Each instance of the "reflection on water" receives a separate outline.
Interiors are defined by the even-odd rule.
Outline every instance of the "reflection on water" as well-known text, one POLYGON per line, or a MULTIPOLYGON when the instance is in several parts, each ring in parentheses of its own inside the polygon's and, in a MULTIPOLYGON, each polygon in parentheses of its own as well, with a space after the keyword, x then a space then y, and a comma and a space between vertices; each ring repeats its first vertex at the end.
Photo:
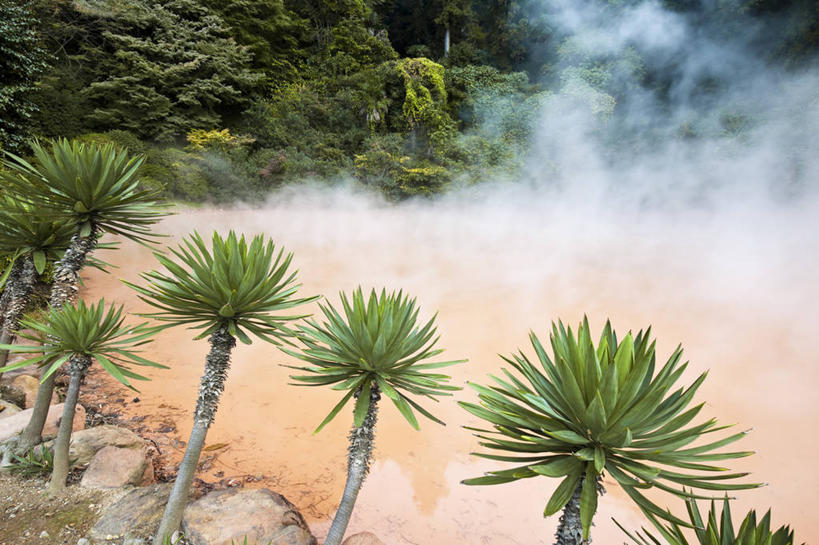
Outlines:
MULTIPOLYGON (((294 254, 304 295, 322 293, 335 302, 338 291, 363 286, 402 288, 417 297, 423 313, 439 312, 440 343, 449 358, 469 358, 469 363, 450 369, 456 384, 483 380, 501 366, 497 355, 526 347, 529 328, 546 337, 552 318, 576 322, 586 313, 597 332, 607 316, 620 333, 652 324, 661 360, 680 342, 692 364, 684 380, 711 369, 698 398, 708 402, 703 414, 755 430, 738 447, 758 451, 755 456, 730 464, 771 486, 741 493, 734 513, 773 507, 774 524, 792 523, 800 541, 817 542, 819 527, 811 512, 819 469, 809 462, 816 452, 819 415, 813 391, 819 375, 816 364, 817 295, 817 219, 791 211, 666 218, 608 217, 578 209, 527 203, 507 207, 473 204, 389 208, 346 197, 298 205, 288 202, 259 211, 186 210, 162 223, 162 230, 177 237, 191 230, 236 229, 251 234, 263 231, 294 254)), ((541 519, 546 500, 558 481, 535 479, 493 487, 464 487, 458 481, 498 466, 469 456, 477 441, 460 426, 478 423, 449 398, 430 407, 450 425, 422 422, 421 432, 413 432, 391 405, 383 404, 376 436, 376 463, 362 491, 349 531, 373 531, 390 545, 446 543, 493 544, 551 543, 557 518, 541 519)), ((262 342, 236 348, 226 390, 207 444, 230 443, 218 453, 207 475, 266 475, 265 485, 282 492, 304 512, 317 536, 323 536, 344 485, 346 436, 352 415, 342 415, 315 437, 311 432, 340 396, 336 391, 288 386, 287 356, 262 342)), ((169 416, 178 426, 162 443, 173 449, 172 439, 187 440, 199 377, 208 345, 186 329, 172 328, 157 337, 154 356, 172 369, 150 373, 156 380, 141 387, 141 402, 128 407, 134 413, 169 416)), ((86 298, 106 296, 136 312, 148 310, 117 278, 138 281, 137 273, 156 264, 148 249, 124 243, 122 250, 105 258, 121 267, 111 275, 89 272, 86 298)), ((643 521, 613 485, 600 503, 593 536, 598 544, 625 541, 609 517, 635 528, 643 521)), ((475 399, 468 388, 455 397, 475 399)))

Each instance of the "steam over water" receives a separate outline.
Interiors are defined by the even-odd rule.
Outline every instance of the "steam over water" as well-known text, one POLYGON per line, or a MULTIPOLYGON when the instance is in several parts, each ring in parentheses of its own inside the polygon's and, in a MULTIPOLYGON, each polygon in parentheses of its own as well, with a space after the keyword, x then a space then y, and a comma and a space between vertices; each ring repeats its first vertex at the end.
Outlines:
MULTIPOLYGON (((735 513, 772 507, 775 524, 792 523, 800 541, 815 542, 819 536, 813 506, 819 471, 812 461, 817 448, 816 355, 818 253, 816 209, 808 206, 667 214, 627 206, 606 210, 528 193, 394 207, 345 192, 307 192, 274 198, 261 210, 184 210, 161 225, 163 231, 178 236, 195 229, 265 233, 294 253, 304 294, 322 293, 336 304, 338 291, 361 286, 405 290, 417 297, 425 317, 437 311, 441 344, 449 358, 469 358, 469 363, 451 368, 456 383, 483 382, 502 365, 498 354, 526 348, 529 328, 546 338, 550 321, 559 318, 575 323, 586 313, 597 333, 607 317, 620 333, 652 324, 661 361, 681 342, 691 365, 683 380, 689 385, 701 371, 711 370, 697 398, 708 403, 701 414, 754 431, 736 446, 757 451, 755 456, 729 464, 734 468, 752 471, 754 481, 771 483, 766 488, 738 493, 735 513)), ((389 544, 470 543, 551 543, 557 519, 540 517, 556 480, 541 478, 492 487, 464 487, 459 481, 500 465, 469 457, 477 442, 462 426, 477 423, 449 398, 431 408, 449 424, 446 428, 424 421, 420 432, 413 431, 389 404, 383 404, 376 439, 375 466, 361 493, 350 531, 372 530, 389 544)), ((316 534, 322 537, 344 486, 346 437, 352 414, 343 414, 318 435, 311 433, 340 396, 335 391, 287 386, 290 358, 262 342, 237 347, 226 390, 207 444, 228 443, 209 473, 222 470, 227 476, 262 473, 270 478, 264 483, 284 494, 304 512, 316 534)), ((150 373, 154 380, 141 386, 141 402, 130 410, 155 416, 170 415, 179 427, 172 437, 187 441, 198 382, 208 345, 189 331, 177 328, 164 331, 155 342, 155 357, 172 369, 150 373)), ((137 272, 157 265, 147 250, 132 244, 107 257, 122 267, 112 275, 90 273, 88 297, 103 296, 124 302, 132 312, 148 310, 116 277, 138 282, 137 272)), ((611 517, 634 529, 644 522, 613 485, 600 506, 593 535, 597 543, 624 542, 611 517)), ((457 399, 476 399, 468 388, 456 395, 457 399)), ((679 502, 662 497, 663 504, 679 508, 679 502)))
MULTIPOLYGON (((546 339, 552 319, 576 324, 586 313, 597 335, 608 317, 620 334, 652 325, 661 361, 681 342, 691 363, 683 382, 688 385, 704 370, 710 373, 696 399, 707 402, 702 414, 753 432, 734 446, 757 454, 726 465, 770 486, 736 493, 735 515, 772 508, 774 525, 792 524, 799 542, 819 542, 815 499, 819 482, 819 421, 817 347, 819 284, 819 182, 819 84, 815 71, 787 74, 766 68, 737 35, 731 43, 714 39, 654 2, 638 2, 619 19, 595 11, 593 2, 555 0, 541 5, 555 31, 573 39, 574 48, 615 56, 634 46, 656 66, 671 65, 676 71, 662 105, 653 93, 634 86, 614 104, 566 70, 553 75, 553 94, 545 98, 523 171, 470 188, 462 188, 436 200, 391 205, 346 188, 320 190, 307 185, 272 195, 258 208, 182 210, 159 227, 176 238, 194 229, 264 233, 294 254, 304 294, 323 294, 336 304, 338 291, 360 286, 403 290, 417 297, 425 317, 437 311, 441 343, 448 359, 469 358, 469 363, 450 369, 456 384, 483 382, 502 367, 499 355, 527 348, 529 329, 546 339), (739 136, 727 138, 719 126, 728 114, 747 120, 739 136), (696 83, 706 76, 722 82, 719 92, 698 96, 696 83)), ((504 465, 469 457, 477 441, 460 426, 478 424, 450 398, 430 407, 448 426, 423 421, 420 433, 412 430, 389 404, 383 404, 377 431, 375 465, 361 492, 349 532, 371 530, 389 545, 452 543, 497 545, 551 543, 557 519, 540 516, 557 481, 541 478, 491 487, 464 487, 458 481, 504 465)), ((264 473, 267 485, 284 494, 302 510, 318 537, 324 536, 344 486, 346 437, 353 416, 343 413, 316 437, 311 432, 340 397, 335 391, 287 386, 290 358, 262 342, 236 349, 228 384, 207 443, 225 443, 209 474, 224 470, 225 476, 264 473)), ((154 357, 172 368, 152 373, 132 411, 175 420, 178 429, 161 444, 172 450, 171 439, 187 440, 198 383, 208 345, 183 329, 168 329, 156 340, 154 357)), ((148 310, 116 277, 139 283, 137 272, 157 266, 147 249, 126 244, 108 258, 122 268, 111 276, 90 272, 87 296, 121 300, 135 313, 148 310)), ((608 482, 592 534, 597 544, 622 543, 626 539, 609 519, 613 516, 630 529, 646 523, 615 486, 608 482)), ((660 503, 680 511, 681 501, 659 496, 660 503)), ((456 399, 475 400, 467 388, 456 399)), ((747 41, 760 41, 749 25, 747 41)))

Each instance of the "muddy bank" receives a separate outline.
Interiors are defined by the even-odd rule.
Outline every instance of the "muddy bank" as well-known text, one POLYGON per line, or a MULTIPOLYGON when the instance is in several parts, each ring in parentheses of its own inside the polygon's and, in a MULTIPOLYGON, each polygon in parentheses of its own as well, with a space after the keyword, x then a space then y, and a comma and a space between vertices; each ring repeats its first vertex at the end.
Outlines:
MULTIPOLYGON (((353 200, 295 207, 290 202, 261 211, 184 211, 163 223, 162 230, 177 236, 197 227, 204 234, 214 228, 266 233, 294 253, 304 294, 322 293, 337 302, 336 292, 362 286, 401 288, 417 296, 423 313, 437 312, 442 345, 450 358, 469 357, 470 363, 450 369, 457 384, 483 380, 502 365, 497 355, 525 347, 529 328, 546 337, 550 320, 560 318, 576 323, 586 313, 597 331, 607 316, 619 332, 652 325, 661 359, 681 342, 691 363, 685 382, 708 368, 711 372, 697 399, 708 402, 703 414, 755 430, 740 446, 758 451, 755 456, 731 464, 770 486, 740 494, 734 512, 773 507, 774 524, 793 524, 800 542, 819 539, 819 527, 810 513, 814 486, 819 483, 819 469, 801 466, 798 477, 784 448, 797 438, 804 453, 817 448, 816 436, 804 432, 819 426, 819 411, 811 389, 819 376, 811 348, 819 318, 806 302, 817 298, 817 241, 804 235, 817 227, 812 215, 732 216, 730 225, 707 217, 670 224, 665 218, 640 222, 598 217, 595 223, 583 223, 581 211, 483 208, 393 209, 353 200)), ((349 531, 371 530, 389 544, 468 543, 502 544, 551 543, 557 520, 540 517, 546 500, 557 482, 542 478, 494 487, 469 488, 457 483, 496 466, 468 456, 477 443, 461 426, 476 423, 450 399, 431 407, 449 426, 423 422, 421 432, 414 432, 391 407, 384 407, 376 438, 376 464, 362 491, 349 531)), ((344 484, 346 435, 352 416, 343 414, 317 436, 311 433, 340 396, 335 391, 287 386, 289 356, 259 342, 237 348, 222 404, 208 438, 204 480, 243 479, 246 486, 265 485, 285 495, 302 511, 319 539, 325 533, 344 484)), ((158 336, 152 356, 172 369, 150 372, 154 380, 121 397, 125 418, 137 418, 171 461, 184 450, 207 342, 191 340, 196 333, 175 327, 158 336)), ((138 272, 156 264, 148 249, 125 243, 120 251, 104 257, 121 267, 110 276, 91 271, 85 296, 123 302, 132 313, 148 310, 117 278, 138 282, 138 272)), ((633 528, 643 521, 617 489, 609 485, 592 533, 597 543, 623 542, 610 516, 633 528)), ((456 397, 475 399, 467 389, 456 397)))

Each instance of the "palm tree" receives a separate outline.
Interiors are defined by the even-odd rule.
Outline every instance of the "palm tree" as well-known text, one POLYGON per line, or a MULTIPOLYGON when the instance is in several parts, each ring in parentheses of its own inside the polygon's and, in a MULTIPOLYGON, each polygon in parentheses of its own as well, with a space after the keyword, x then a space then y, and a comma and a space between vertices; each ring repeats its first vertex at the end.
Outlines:
MULTIPOLYGON (((686 500, 690 524, 694 527, 695 543, 699 545, 794 545, 794 532, 787 526, 783 526, 775 531, 771 531, 770 524, 771 515, 769 510, 759 521, 754 510, 747 514, 737 531, 734 530, 729 502, 726 497, 723 502, 722 513, 718 514, 713 499, 707 517, 707 525, 703 520, 696 503, 693 499, 686 500)), ((690 545, 679 524, 664 525, 653 519, 653 522, 668 545, 690 545)), ((639 532, 633 534, 617 524, 637 545, 661 545, 662 541, 643 528, 644 535, 639 532)))
POLYGON ((194 415, 194 426, 173 488, 154 542, 159 545, 178 529, 207 432, 213 420, 227 376, 231 351, 235 347, 236 338, 249 345, 252 335, 277 346, 293 333, 284 324, 304 316, 285 316, 272 314, 315 300, 316 297, 296 298, 296 272, 288 273, 293 254, 284 255, 282 250, 276 252, 273 243, 257 235, 249 245, 232 231, 224 239, 214 232, 210 250, 197 232, 189 236, 172 252, 176 259, 155 252, 155 256, 168 272, 151 271, 141 275, 148 283, 147 288, 128 284, 138 292, 140 298, 158 309, 151 317, 176 325, 189 324, 192 328, 204 330, 195 339, 209 337, 211 348, 207 356, 194 415))
POLYGON ((327 321, 320 324, 313 319, 298 328, 298 337, 304 346, 300 352, 282 349, 289 354, 304 361, 309 365, 294 368, 310 374, 290 377, 303 385, 312 386, 334 385, 333 389, 347 391, 314 432, 320 431, 352 398, 356 396, 348 456, 348 473, 342 499, 324 545, 339 545, 344 535, 358 494, 371 462, 378 403, 382 393, 389 398, 408 422, 417 430, 419 426, 413 409, 436 423, 445 424, 406 394, 425 396, 437 401, 434 396, 448 395, 461 388, 445 384, 451 377, 428 371, 467 361, 463 360, 434 363, 420 363, 441 353, 442 349, 434 349, 437 339, 434 317, 419 328, 415 299, 410 299, 401 292, 387 294, 383 289, 379 297, 373 289, 367 301, 358 287, 350 301, 344 293, 340 294, 344 317, 331 304, 319 305, 327 321))
MULTIPOLYGON (((89 255, 97 246, 102 233, 111 233, 145 244, 155 239, 150 227, 166 215, 163 207, 156 203, 157 191, 140 187, 137 175, 144 158, 130 156, 126 150, 120 150, 112 144, 101 146, 60 139, 53 142, 50 151, 35 141, 31 145, 36 161, 34 165, 10 153, 2 163, 6 170, 0 170, 0 179, 13 194, 24 195, 36 206, 59 211, 60 217, 71 220, 76 227, 68 247, 60 260, 56 262, 49 306, 56 309, 76 298, 79 271, 83 268, 89 255)), ((55 373, 41 381, 31 419, 20 439, 17 449, 24 452, 39 443, 54 385, 55 373)))
POLYGON ((688 524, 650 501, 640 490, 653 487, 683 498, 703 498, 687 489, 730 490, 752 488, 760 485, 724 482, 747 475, 730 472, 709 462, 748 456, 753 452, 713 452, 745 436, 744 431, 699 446, 684 448, 709 433, 725 429, 713 419, 685 428, 699 414, 703 404, 687 408, 707 373, 701 374, 691 386, 668 393, 688 366, 680 363, 682 348, 678 346, 664 366, 655 373, 655 343, 650 340, 650 329, 619 340, 608 322, 596 347, 591 338, 588 322, 585 318, 576 336, 561 323, 553 325, 551 337, 552 359, 533 332, 529 337, 543 371, 534 366, 523 352, 503 358, 522 378, 504 368, 505 378, 492 377, 496 385, 489 387, 471 384, 479 393, 480 405, 462 402, 461 407, 492 424, 492 430, 475 429, 482 445, 493 452, 506 451, 512 454, 478 453, 483 458, 521 464, 513 468, 489 472, 486 476, 464 481, 468 485, 498 484, 540 475, 563 478, 546 505, 544 517, 563 510, 555 542, 559 545, 588 543, 591 523, 596 511, 602 473, 606 471, 648 516, 656 516, 681 525, 688 524))
MULTIPOLYGON (((4 225, 0 233, 0 255, 8 256, 10 261, 7 281, 3 293, 7 300, 3 311, 2 329, 0 333, 0 344, 13 344, 18 323, 29 302, 29 298, 38 280, 45 271, 47 263, 55 261, 69 245, 75 225, 63 219, 56 219, 49 214, 37 214, 32 206, 20 200, 5 196, 0 201, 0 224, 4 225)), ((7 364, 8 350, 0 350, 0 368, 7 364)))
POLYGON ((0 370, 10 370, 33 364, 42 366, 44 378, 53 375, 65 362, 69 364, 70 380, 57 437, 54 444, 54 467, 49 485, 50 492, 57 493, 65 489, 69 467, 68 452, 74 416, 80 385, 90 365, 95 360, 110 374, 125 385, 133 389, 129 379, 148 380, 128 369, 132 365, 166 368, 139 355, 134 349, 149 342, 156 331, 145 323, 132 326, 125 326, 122 306, 109 306, 106 312, 104 299, 95 305, 86 305, 81 299, 77 305, 69 303, 58 309, 51 309, 45 321, 23 320, 22 325, 34 333, 20 333, 21 337, 38 343, 34 345, 2 345, 1 348, 17 352, 37 354, 0 370))

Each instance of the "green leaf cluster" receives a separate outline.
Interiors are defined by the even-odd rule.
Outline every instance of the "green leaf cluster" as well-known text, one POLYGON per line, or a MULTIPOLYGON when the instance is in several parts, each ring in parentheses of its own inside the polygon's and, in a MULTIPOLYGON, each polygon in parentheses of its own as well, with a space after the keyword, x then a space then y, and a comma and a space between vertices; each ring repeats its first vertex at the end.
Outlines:
POLYGON ((35 342, 30 345, 0 345, 0 349, 31 355, 27 358, 2 368, 0 373, 32 365, 38 365, 46 370, 43 380, 52 374, 66 362, 75 356, 87 357, 97 361, 106 371, 123 384, 133 389, 129 380, 149 380, 129 369, 133 365, 163 368, 167 367, 142 357, 137 349, 150 342, 157 329, 145 323, 134 325, 124 325, 125 316, 122 306, 111 305, 106 307, 104 299, 95 304, 87 305, 82 299, 76 304, 66 304, 58 310, 51 309, 43 321, 28 319, 21 320, 21 330, 17 336, 35 342))
POLYGON ((54 463, 52 450, 40 446, 29 449, 27 453, 21 456, 14 453, 11 454, 12 459, 7 467, 9 471, 27 478, 30 477, 49 474, 52 472, 54 463))
MULTIPOLYGON (((734 529, 728 498, 723 500, 722 513, 718 514, 713 499, 705 523, 694 499, 690 499, 686 502, 690 523, 694 528, 695 539, 694 543, 701 545, 794 545, 794 532, 787 526, 783 526, 774 531, 770 530, 771 513, 769 509, 759 521, 755 511, 750 511, 743 520, 738 530, 734 529)), ((678 524, 664 525, 654 521, 667 545, 688 545, 690 542, 678 524)), ((619 526, 637 545, 659 545, 663 542, 643 528, 644 535, 639 532, 632 533, 619 526)))
POLYGON ((31 255, 38 274, 42 275, 48 262, 54 262, 67 248, 76 229, 74 223, 70 221, 36 209, 29 203, 7 196, 0 196, 0 223, 3 227, 0 231, 0 255, 10 256, 13 262, 18 256, 31 255))
POLYGON ((560 322, 551 328, 551 357, 533 332, 530 337, 540 369, 522 352, 503 358, 517 374, 505 369, 503 378, 493 376, 494 386, 471 385, 479 393, 480 404, 461 402, 461 407, 492 424, 492 430, 475 429, 482 445, 490 451, 476 455, 490 459, 523 464, 514 468, 489 472, 488 476, 466 480, 465 484, 497 484, 540 475, 563 478, 546 505, 544 516, 552 515, 564 507, 582 480, 581 520, 586 537, 597 506, 597 477, 607 472, 647 515, 662 518, 684 526, 688 524, 652 502, 640 491, 654 487, 682 498, 702 498, 689 489, 730 490, 752 488, 760 485, 729 482, 747 473, 731 473, 712 462, 747 456, 753 452, 721 452, 717 450, 745 436, 745 431, 692 446, 696 440, 729 427, 717 425, 715 418, 690 426, 704 404, 688 407, 707 374, 703 373, 690 386, 673 389, 688 365, 681 362, 682 348, 678 347, 661 368, 656 365, 655 342, 650 339, 650 330, 618 339, 608 322, 596 347, 592 340, 588 323, 585 318, 575 334, 560 322), (491 451, 507 451, 508 455, 495 454, 491 451))
POLYGON ((207 247, 201 236, 196 232, 186 237, 178 247, 171 249, 172 257, 155 251, 155 256, 167 272, 153 271, 140 274, 149 284, 144 287, 126 283, 138 292, 140 298, 159 310, 148 315, 158 320, 177 324, 190 324, 193 329, 204 329, 197 339, 206 337, 224 325, 230 333, 248 345, 252 342, 249 333, 277 346, 294 333, 284 324, 304 317, 297 315, 286 316, 271 314, 314 301, 318 297, 294 298, 299 285, 295 283, 297 271, 288 272, 293 254, 284 255, 282 248, 277 253, 273 242, 256 235, 248 245, 243 234, 240 238, 232 231, 223 239, 217 232, 213 232, 211 249, 207 247))
POLYGON ((46 210, 55 210, 60 217, 69 219, 79 226, 81 236, 89 236, 93 227, 143 243, 150 242, 157 236, 151 232, 151 226, 167 214, 155 200, 157 192, 140 187, 137 174, 144 158, 135 157, 111 144, 100 146, 82 143, 75 140, 59 139, 53 142, 50 149, 37 142, 31 144, 36 161, 33 165, 21 157, 10 154, 3 164, 8 170, 0 171, 0 178, 15 194, 26 195, 35 206, 44 206, 46 210))
POLYGON ((317 428, 316 433, 333 419, 348 401, 357 393, 354 415, 354 426, 361 426, 369 408, 371 391, 376 388, 390 399, 409 423, 417 430, 419 426, 413 409, 434 422, 445 424, 407 395, 423 396, 437 402, 436 396, 445 396, 461 388, 447 384, 449 376, 429 371, 465 362, 461 360, 432 363, 421 363, 440 354, 443 350, 433 348, 438 340, 433 317, 421 326, 418 321, 419 310, 415 299, 411 299, 401 291, 388 293, 383 289, 379 295, 373 289, 366 299, 360 287, 348 298, 345 293, 340 294, 343 316, 329 303, 319 305, 327 321, 309 320, 307 324, 299 327, 298 338, 304 346, 300 352, 284 350, 289 354, 304 361, 309 365, 292 367, 309 374, 290 376, 299 384, 309 386, 332 385, 332 389, 347 392, 317 428))

